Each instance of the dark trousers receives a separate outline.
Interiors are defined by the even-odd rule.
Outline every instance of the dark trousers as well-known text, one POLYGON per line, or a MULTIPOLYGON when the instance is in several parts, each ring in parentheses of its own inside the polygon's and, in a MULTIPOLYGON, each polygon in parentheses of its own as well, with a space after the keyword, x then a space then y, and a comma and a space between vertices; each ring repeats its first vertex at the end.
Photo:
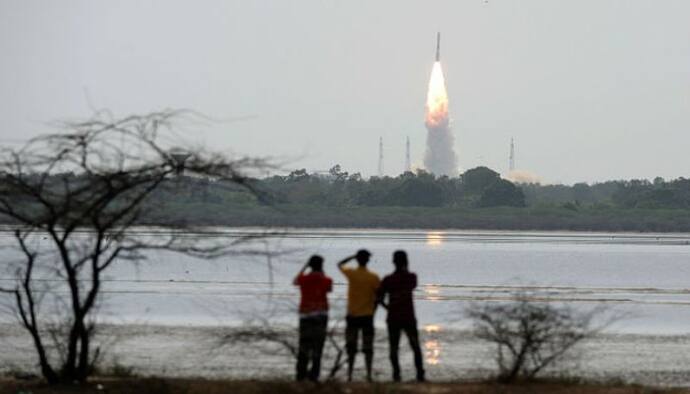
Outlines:
POLYGON ((306 378, 315 381, 319 380, 321 359, 327 330, 328 316, 317 316, 312 317, 301 318, 299 324, 299 347, 297 359, 297 380, 300 381, 306 378), (311 368, 308 372, 308 364, 311 359, 311 368))
POLYGON ((346 316, 346 330, 345 334, 346 338, 346 350, 349 355, 355 355, 358 349, 359 335, 360 330, 362 333, 362 352, 365 354, 373 354, 374 328, 373 316, 346 316))
POLYGON ((414 355, 414 361, 417 373, 417 380, 424 380, 424 374, 423 363, 416 321, 402 323, 396 322, 387 322, 389 342, 390 359, 393 370, 393 380, 400 381, 400 368, 398 355, 401 332, 405 332, 414 355))
POLYGON ((373 316, 346 316, 346 328, 345 332, 346 340, 346 350, 348 358, 348 381, 351 381, 355 358, 357 352, 359 332, 362 331, 362 351, 365 356, 365 362, 367 374, 367 378, 370 382, 372 378, 373 350, 374 334, 374 323, 373 316))

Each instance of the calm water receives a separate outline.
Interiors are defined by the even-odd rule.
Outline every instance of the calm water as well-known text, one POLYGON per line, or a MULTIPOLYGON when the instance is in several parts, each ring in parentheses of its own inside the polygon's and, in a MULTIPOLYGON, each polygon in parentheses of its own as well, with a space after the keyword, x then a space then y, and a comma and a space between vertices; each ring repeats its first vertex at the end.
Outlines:
MULTIPOLYGON (((123 323, 180 324, 199 325, 236 324, 246 319, 270 314, 272 321, 295 322, 291 309, 299 293, 289 282, 310 254, 319 253, 326 258, 326 272, 335 279, 332 316, 336 318, 343 314, 345 287, 342 276, 335 267, 337 260, 363 247, 373 252, 371 269, 382 275, 391 271, 390 256, 395 249, 408 251, 412 270, 418 273, 420 285, 416 293, 418 318, 421 324, 431 331, 446 327, 467 327, 462 311, 469 302, 504 299, 523 286, 535 287, 540 294, 586 309, 603 302, 614 311, 628 316, 608 329, 615 332, 667 334, 690 333, 690 234, 638 234, 486 232, 448 231, 441 232, 372 230, 295 230, 283 235, 268 238, 252 246, 256 249, 283 253, 270 259, 262 256, 228 257, 213 261, 204 261, 168 253, 151 253, 148 260, 135 266, 126 263, 114 266, 107 274, 101 315, 106 320, 123 323)), ((227 229, 220 235, 229 239, 247 231, 227 229)), ((4 246, 12 243, 9 233, 2 233, 0 241, 4 246)), ((5 256, 11 256, 12 252, 6 249, 5 256)), ((383 313, 377 320, 382 324, 383 313)), ((149 236, 142 228, 142 236, 149 236)))
MULTIPOLYGON (((208 356, 218 340, 207 330, 221 330, 249 319, 264 318, 272 324, 296 324, 294 308, 299 292, 289 282, 310 254, 319 253, 326 258, 326 271, 336 281, 332 302, 331 322, 338 322, 344 315, 345 284, 335 262, 363 247, 374 252, 370 268, 382 275, 391 271, 391 252, 402 248, 409 253, 412 269, 418 273, 420 284, 415 297, 427 369, 432 379, 483 376, 476 371, 490 371, 493 366, 489 347, 464 331, 470 324, 462 313, 471 302, 496 302, 510 298, 514 292, 528 286, 539 295, 586 310, 604 304, 611 314, 627 316, 608 328, 608 334, 583 345, 590 356, 577 373, 589 377, 624 377, 626 381, 650 384, 690 385, 690 371, 681 366, 690 365, 690 234, 655 235, 499 232, 447 232, 360 230, 297 230, 250 245, 254 250, 280 252, 278 256, 229 257, 213 261, 203 261, 169 253, 149 253, 148 260, 135 266, 128 263, 113 266, 106 276, 99 313, 102 321, 126 324, 109 327, 120 340, 112 351, 119 360, 145 373, 166 375, 170 359, 185 361, 173 374, 185 376, 292 376, 290 355, 219 350, 213 358, 208 356)), ((30 342, 23 331, 5 325, 0 340, 0 364, 34 366, 30 342)), ((0 231, 2 285, 8 285, 7 263, 17 256, 8 246, 14 244, 10 233, 0 231)), ((380 329, 376 367, 378 376, 388 377, 385 331, 380 329)), ((232 240, 248 231, 225 228, 214 236, 232 240)), ((48 274, 40 284, 54 286, 57 282, 48 274)), ((402 355, 402 362, 409 371, 411 357, 402 355)), ((150 230, 140 229, 141 237, 155 236, 150 230)), ((377 324, 383 326, 383 313, 377 314, 377 324)), ((13 318, 5 313, 0 321, 13 318)))

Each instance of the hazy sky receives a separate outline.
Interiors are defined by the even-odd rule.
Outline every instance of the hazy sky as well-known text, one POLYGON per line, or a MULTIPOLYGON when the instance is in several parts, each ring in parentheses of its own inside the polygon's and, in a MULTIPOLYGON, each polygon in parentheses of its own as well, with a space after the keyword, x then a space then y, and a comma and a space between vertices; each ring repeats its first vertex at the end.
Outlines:
POLYGON ((166 108, 191 108, 218 118, 253 116, 248 119, 189 130, 189 140, 245 154, 294 158, 293 166, 322 171, 339 162, 346 170, 370 175, 376 172, 379 135, 385 139, 385 173, 395 175, 403 169, 405 136, 411 137, 413 164, 422 162, 426 132, 423 121, 426 87, 434 56, 436 31, 441 31, 443 61, 460 166, 466 169, 482 164, 503 172, 507 168, 510 136, 516 140, 517 167, 534 172, 549 182, 593 181, 610 179, 690 176, 690 0, 600 0, 298 1, 203 1, 141 0, 95 1, 0 0, 0 143, 12 143, 47 130, 47 121, 89 116, 89 104, 124 115, 166 108))

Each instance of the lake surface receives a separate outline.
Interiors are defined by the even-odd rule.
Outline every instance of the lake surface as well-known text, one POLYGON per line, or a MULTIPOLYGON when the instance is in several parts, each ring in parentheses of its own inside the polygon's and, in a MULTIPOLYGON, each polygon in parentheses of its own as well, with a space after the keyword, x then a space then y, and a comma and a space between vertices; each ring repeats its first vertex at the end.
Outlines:
MULTIPOLYGON (((586 309, 605 304, 612 314, 626 316, 608 328, 611 332, 647 334, 690 334, 690 234, 630 234, 584 233, 368 230, 294 230, 271 236, 251 245, 254 250, 280 252, 270 258, 263 256, 229 256, 211 262, 165 252, 149 253, 149 259, 134 266, 129 263, 115 265, 107 272, 100 315, 109 322, 178 325, 233 325, 258 316, 270 316, 271 321, 295 323, 293 311, 299 293, 290 281, 310 254, 318 253, 326 258, 325 270, 335 281, 331 317, 338 318, 344 314, 345 282, 336 267, 337 261, 361 248, 367 248, 374 254, 369 268, 383 276, 392 270, 391 255, 398 248, 408 252, 412 271, 417 272, 420 284, 415 294, 419 324, 429 329, 469 327, 463 312, 470 302, 500 301, 527 287, 540 296, 586 309)), ((252 231, 244 229, 216 229, 216 236, 230 240, 252 231)), ((12 245, 11 233, 1 232, 0 245, 12 245)), ((145 229, 138 229, 143 236, 156 236, 145 229)), ((383 325, 384 313, 378 313, 377 323, 383 325)), ((4 248, 5 257, 9 259, 14 253, 4 248)), ((8 282, 6 272, 0 284, 8 282)))
MULTIPOLYGON (((279 346, 267 352, 253 346, 222 347, 218 341, 229 328, 247 321, 295 327, 298 292, 290 282, 309 256, 318 252, 326 258, 325 271, 336 280, 331 300, 331 323, 342 329, 346 286, 336 267, 337 261, 363 247, 374 253, 369 267, 381 275, 392 271, 391 256, 396 249, 406 250, 420 283, 415 295, 426 369, 431 380, 483 379, 494 371, 492 346, 475 339, 467 329, 472 325, 463 314, 468 305, 477 302, 502 302, 527 289, 538 297, 586 310, 605 304, 607 311, 600 322, 614 316, 620 318, 597 337, 587 341, 579 348, 586 357, 556 372, 593 379, 621 379, 631 383, 690 386, 690 234, 636 234, 508 232, 355 230, 294 230, 264 238, 242 248, 275 253, 270 259, 261 255, 228 256, 211 262, 170 253, 149 253, 147 260, 136 265, 126 263, 115 265, 107 272, 99 313, 100 321, 114 324, 102 326, 102 343, 115 343, 107 352, 114 362, 134 367, 138 373, 156 375, 226 377, 291 377, 294 370, 292 357, 279 346), (170 360, 176 360, 172 370, 170 360)), ((0 313, 0 373, 10 365, 29 370, 36 366, 29 336, 12 322, 13 316, 0 313)), ((19 255, 9 247, 14 243, 11 233, 0 231, 1 274, 0 286, 9 284, 8 263, 19 255)), ((385 329, 377 330, 375 377, 389 379, 385 329)), ((213 229, 209 239, 233 241, 253 230, 241 229, 213 229)), ((406 376, 412 376, 411 354, 403 345, 401 359, 406 376)), ((44 273, 39 284, 61 291, 53 275, 44 273)), ((137 228, 140 237, 156 237, 154 230, 137 228)), ((327 349, 323 365, 333 362, 333 349, 327 349)), ((383 329, 385 313, 377 313, 377 326, 383 329)))

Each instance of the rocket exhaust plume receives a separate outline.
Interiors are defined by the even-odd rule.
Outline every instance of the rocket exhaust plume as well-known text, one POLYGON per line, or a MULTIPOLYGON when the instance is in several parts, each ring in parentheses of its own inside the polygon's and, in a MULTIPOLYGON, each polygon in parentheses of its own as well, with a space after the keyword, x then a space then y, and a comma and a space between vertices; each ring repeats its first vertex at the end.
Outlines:
POLYGON ((448 99, 443 72, 440 61, 440 32, 437 36, 436 60, 433 66, 428 87, 425 123, 428 132, 427 137, 427 147, 424 160, 425 167, 430 172, 438 176, 444 175, 453 176, 457 174, 457 159, 454 150, 454 137, 450 128, 448 108, 448 99))

